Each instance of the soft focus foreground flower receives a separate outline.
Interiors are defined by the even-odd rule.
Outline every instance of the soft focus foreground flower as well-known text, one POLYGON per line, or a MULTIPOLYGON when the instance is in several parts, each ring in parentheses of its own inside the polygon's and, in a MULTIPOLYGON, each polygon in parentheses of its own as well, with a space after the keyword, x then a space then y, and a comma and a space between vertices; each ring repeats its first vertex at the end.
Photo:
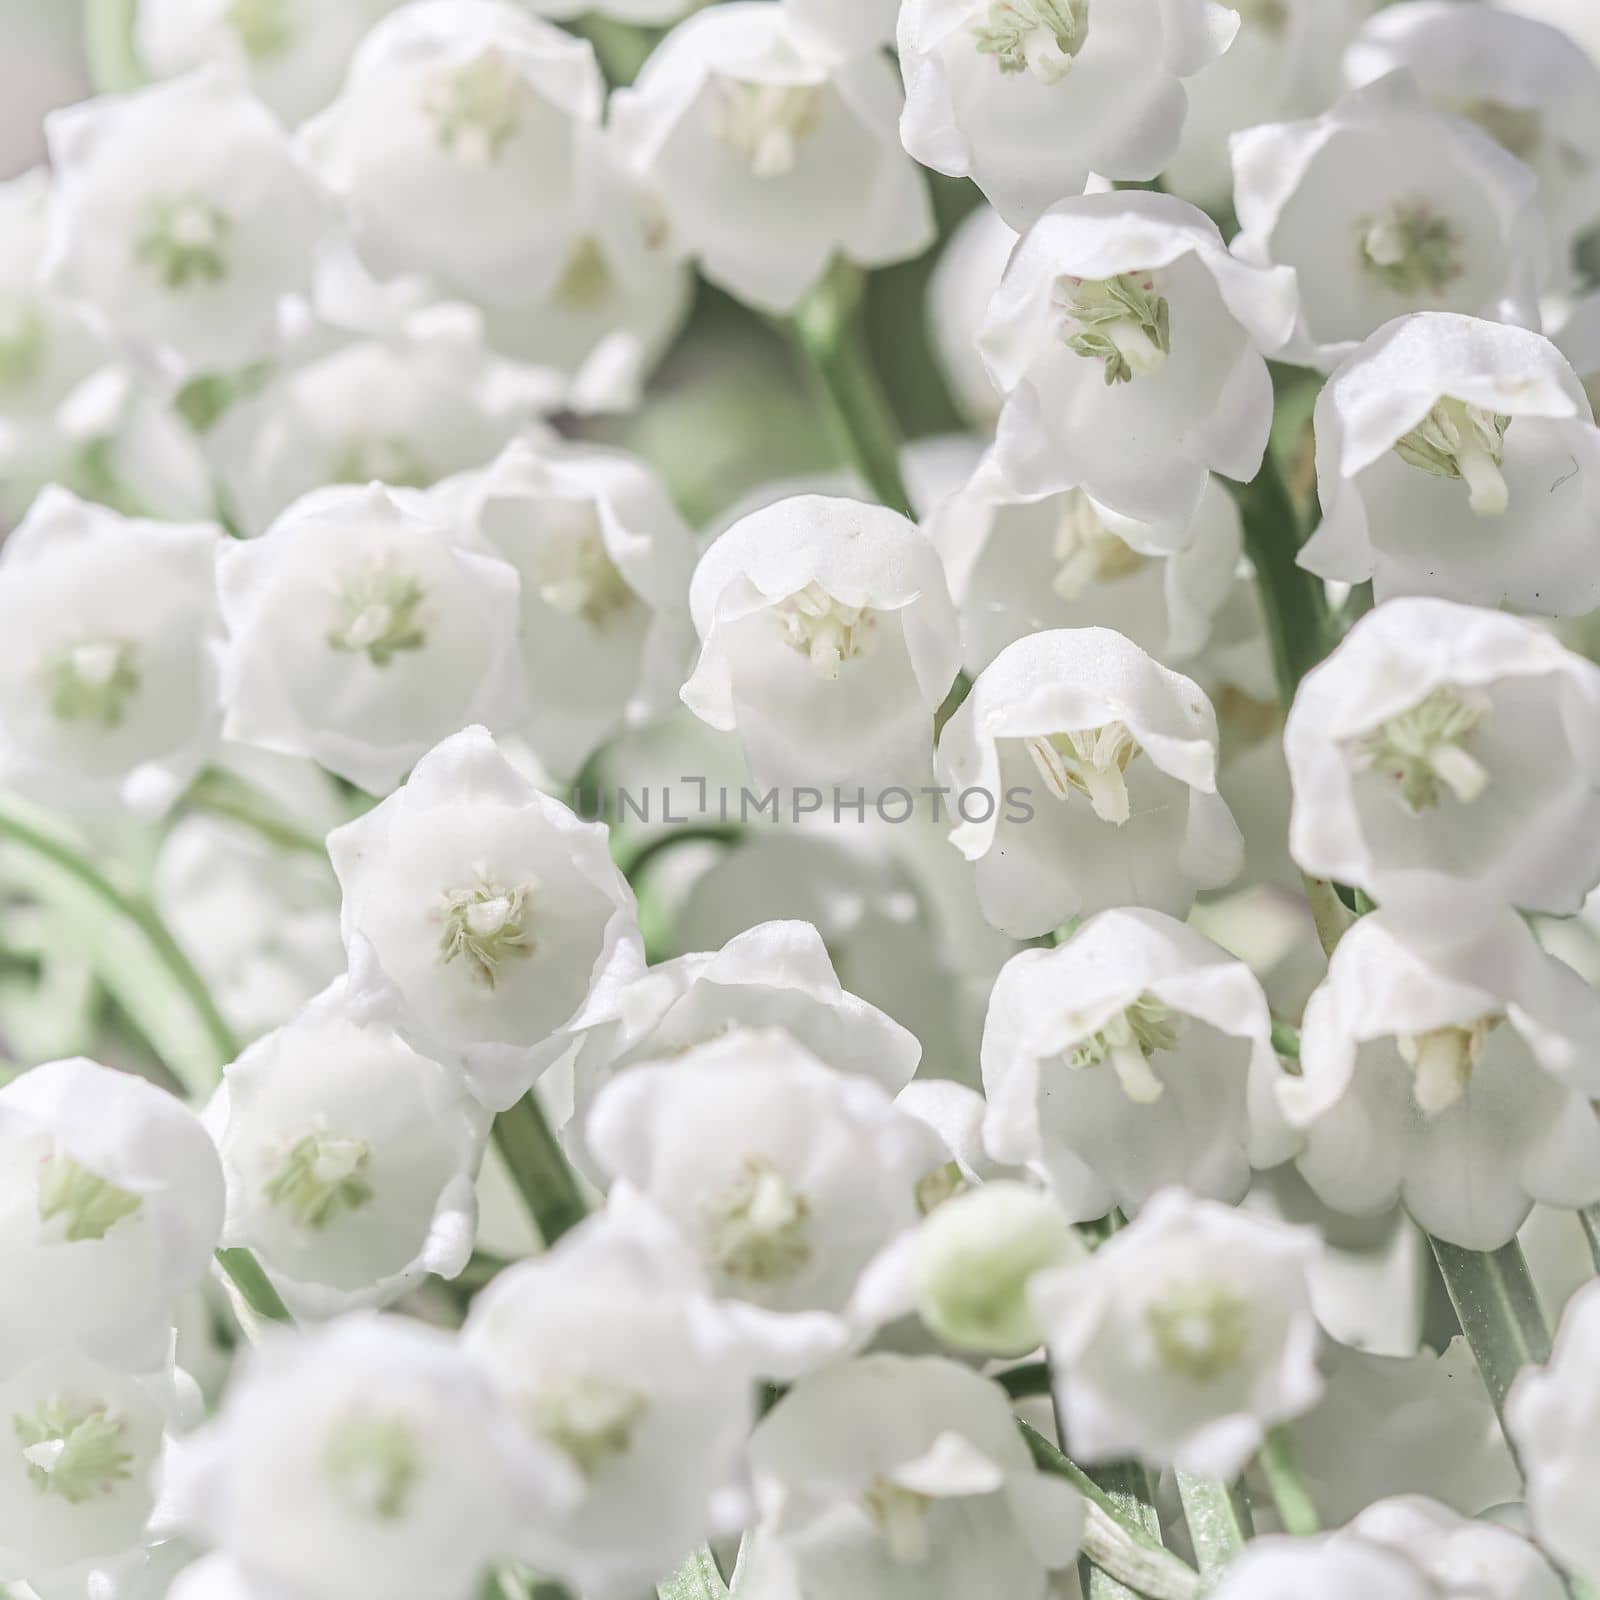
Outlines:
POLYGON ((221 726, 217 656, 220 635, 215 572, 224 536, 213 524, 171 524, 128 519, 56 487, 46 490, 8 538, 0 562, 0 767, 10 787, 59 806, 162 812, 210 756, 221 726))
POLYGON ((1528 1511, 1537 1538, 1561 1561, 1584 1576, 1600 1575, 1600 1538, 1592 1513, 1590 1489, 1594 1477, 1600 1390, 1595 1381, 1600 1340, 1600 1286, 1589 1286, 1570 1303, 1563 1317, 1550 1364, 1526 1372, 1507 1402, 1507 1424, 1527 1476, 1528 1511))
POLYGON ((1237 14, 1211 0, 904 0, 897 38, 908 94, 900 131, 908 151, 924 164, 955 177, 970 176, 1010 225, 1025 229, 1056 201, 1082 192, 1091 172, 1113 180, 1155 179, 1177 148, 1187 105, 1182 81, 1226 52, 1240 26, 1237 14))
POLYGON ((1557 617, 1588 612, 1600 601, 1600 561, 1591 532, 1600 508, 1600 434, 1579 378, 1552 342, 1525 330, 1442 312, 1401 317, 1367 340, 1334 374, 1316 402, 1316 466, 1324 522, 1300 552, 1300 563, 1322 577, 1355 583, 1371 577, 1378 598, 1417 593, 1557 617))
POLYGON ((938 773, 959 817, 950 839, 976 867, 979 901, 989 922, 1019 938, 1035 937, 1083 914, 1132 903, 1179 915, 1187 912, 1198 890, 1227 884, 1241 865, 1240 836, 1226 805, 1216 793, 1217 724, 1210 703, 1193 682, 1158 665, 1128 640, 1108 629, 1088 628, 1032 634, 1005 649, 983 673, 945 728, 938 747, 938 773))
POLYGON ((302 130, 300 142, 309 162, 348 207, 362 258, 380 277, 416 271, 432 273, 490 300, 508 301, 559 275, 578 215, 576 145, 580 127, 599 123, 604 88, 589 45, 505 0, 426 0, 390 14, 361 44, 338 100, 302 130))
POLYGON ((1600 998, 1562 963, 1543 953, 1519 919, 1507 916, 1470 945, 1418 952, 1398 937, 1381 912, 1353 926, 1332 957, 1328 979, 1307 1004, 1302 1041, 1302 1077, 1282 1080, 1278 1092, 1290 1120, 1307 1133, 1299 1169, 1326 1203, 1364 1214, 1388 1208, 1399 1196, 1426 1230, 1468 1249, 1494 1249, 1509 1241, 1536 1201, 1574 1209, 1600 1199, 1600 1124, 1589 1101, 1600 1089, 1585 1042, 1600 1023, 1600 998))
POLYGON ((57 185, 47 277, 103 329, 183 374, 241 367, 274 351, 281 299, 309 288, 313 252, 326 226, 325 201, 274 118, 225 72, 199 73, 123 97, 105 97, 53 114, 47 126, 57 185))
POLYGON ((641 1196, 674 1225, 743 1331, 756 1371, 782 1380, 816 1367, 875 1332, 878 1313, 870 1272, 880 1253, 913 1227, 921 1214, 919 1188, 944 1165, 933 1135, 869 1079, 827 1067, 780 1030, 735 1031, 664 1062, 641 1065, 617 1076, 600 1095, 588 1117, 587 1140, 596 1162, 612 1181, 641 1196))
POLYGON ((286 1590, 320 1600, 408 1593, 460 1600, 473 1592, 488 1562, 510 1549, 530 1518, 555 1515, 576 1503, 578 1477, 558 1450, 519 1431, 449 1334, 398 1318, 357 1314, 310 1335, 278 1334, 257 1346, 230 1389, 219 1417, 187 1446, 181 1461, 179 1504, 186 1525, 229 1551, 252 1586, 286 1590))
POLYGON ((1283 1075, 1270 1041, 1270 1019, 1260 985, 1244 965, 1183 924, 1154 911, 1112 910, 1089 919, 1062 947, 1021 952, 1002 971, 993 990, 983 1046, 987 1149, 1002 1162, 1040 1165, 1073 1220, 1093 1220, 1118 1207, 1132 1214, 1157 1190, 1175 1185, 1230 1203, 1243 1197, 1254 1166, 1273 1166, 1291 1153, 1274 1096, 1283 1075))
POLYGON ((759 1596, 836 1596, 840 1600, 945 1600, 994 1590, 1026 1600, 1044 1600, 1052 1572, 1072 1563, 1084 1525, 1084 1504, 1071 1486, 1036 1469, 998 1390, 955 1362, 880 1354, 841 1364, 802 1381, 758 1427, 751 1441, 751 1466, 763 1515, 752 1540, 745 1579, 759 1596))
POLYGON ((754 1384, 740 1357, 735 1327, 711 1299, 694 1261, 668 1228, 639 1208, 619 1207, 568 1235, 551 1254, 503 1273, 476 1303, 462 1340, 469 1357, 497 1386, 517 1419, 532 1436, 564 1453, 584 1482, 576 1512, 538 1519, 518 1542, 531 1561, 562 1574, 590 1596, 630 1595, 673 1566, 706 1535, 735 1532, 746 1521, 747 1497, 741 1486, 741 1460, 753 1416, 754 1384))
POLYGON ((174 1307, 180 1294, 202 1279, 220 1235, 224 1192, 216 1154, 200 1123, 178 1100, 139 1078, 78 1058, 42 1065, 0 1090, 0 1266, 11 1286, 0 1314, 0 1373, 33 1354, 73 1345, 111 1364, 152 1371, 167 1358, 174 1307))
POLYGON ((693 257, 706 278, 761 311, 788 313, 822 277, 836 253, 861 266, 879 266, 916 255, 932 241, 932 215, 923 176, 900 148, 896 125, 901 99, 893 68, 874 51, 839 57, 812 31, 798 24, 785 6, 744 2, 708 8, 680 24, 651 56, 635 85, 616 93, 609 116, 624 167, 656 195, 677 252, 693 257))
POLYGON ((219 564, 222 607, 229 634, 224 679, 228 737, 289 755, 306 756, 377 795, 393 789, 424 751, 465 724, 482 719, 503 730, 519 721, 526 703, 517 640, 519 580, 512 566, 478 547, 442 505, 375 485, 322 490, 293 504, 261 538, 229 547, 219 564))
POLYGON ((1600 801, 1600 751, 1594 747, 1600 671, 1531 624, 1504 615, 1432 599, 1391 600, 1360 621, 1330 658, 1305 679, 1289 716, 1283 737, 1295 794, 1289 847, 1305 871, 1361 888, 1418 936, 1446 942, 1466 936, 1508 906, 1570 915, 1600 878, 1600 850, 1593 824, 1600 801))
POLYGON ((990 207, 979 206, 964 219, 946 241, 929 284, 927 319, 929 338, 956 407, 970 426, 991 433, 999 417, 1002 399, 990 377, 977 342, 978 332, 1019 236, 990 207))
POLYGON ((1039 1274, 1030 1295, 1055 1366, 1055 1389, 1067 1448, 1089 1463, 1136 1456, 1148 1463, 1228 1478, 1238 1471, 1260 1445, 1267 1429, 1312 1407, 1322 1390, 1315 1357, 1317 1337, 1305 1274, 1319 1247, 1314 1233, 1259 1219, 1170 1189, 1152 1200, 1138 1219, 1085 1260, 1039 1274))
POLYGON ((405 786, 365 816, 329 835, 329 852, 344 895, 342 918, 347 947, 359 937, 371 946, 380 973, 400 991, 403 1032, 419 1050, 465 1064, 474 1093, 493 1111, 511 1105, 570 1043, 569 1030, 586 1002, 638 968, 642 958, 633 897, 609 855, 604 827, 582 821, 515 771, 481 726, 456 734, 423 757, 405 786))
POLYGON ((705 551, 691 581, 690 607, 701 642, 700 660, 680 693, 686 705, 712 727, 737 733, 758 786, 915 787, 930 767, 934 715, 960 668, 956 621, 937 551, 915 527, 889 509, 852 500, 799 495, 754 513, 727 530, 705 551))
POLYGON ((1293 331, 1296 302, 1294 275, 1286 269, 1249 267, 1228 253, 1216 226, 1202 212, 1168 195, 1127 192, 1086 196, 1054 205, 1017 245, 979 337, 989 374, 1004 398, 996 446, 996 466, 1016 490, 1030 496, 1078 488, 1123 517, 1183 529, 1194 515, 1210 472, 1247 481, 1260 467, 1271 423, 1271 386, 1262 352, 1279 350, 1293 331))
POLYGON ((1408 311, 1460 312, 1537 326, 1537 295, 1545 276, 1547 249, 1534 209, 1533 175, 1474 123, 1430 110, 1408 74, 1398 72, 1349 95, 1316 121, 1254 128, 1234 137, 1235 202, 1242 228, 1232 247, 1241 260, 1294 267, 1300 289, 1300 318, 1285 357, 1327 371, 1382 325, 1408 311))

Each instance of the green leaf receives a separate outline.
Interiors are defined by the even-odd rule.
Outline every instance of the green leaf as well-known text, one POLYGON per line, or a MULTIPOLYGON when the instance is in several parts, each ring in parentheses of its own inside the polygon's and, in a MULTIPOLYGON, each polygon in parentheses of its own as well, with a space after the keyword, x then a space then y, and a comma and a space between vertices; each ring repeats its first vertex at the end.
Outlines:
POLYGON ((138 60, 133 43, 138 0, 85 0, 84 11, 85 48, 91 79, 99 93, 126 93, 143 85, 148 79, 138 60))
POLYGON ((687 1559, 677 1571, 657 1585, 658 1600, 727 1600, 729 1590, 709 1549, 703 1546, 687 1559))

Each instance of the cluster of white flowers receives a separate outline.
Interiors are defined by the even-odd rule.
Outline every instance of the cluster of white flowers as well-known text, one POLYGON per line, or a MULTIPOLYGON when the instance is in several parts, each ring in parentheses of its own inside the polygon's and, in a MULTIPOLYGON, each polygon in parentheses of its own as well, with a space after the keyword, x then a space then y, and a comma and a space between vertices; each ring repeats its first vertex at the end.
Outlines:
POLYGON ((1588 0, 89 0, 109 92, 47 118, 48 165, 0 188, 0 1600, 1116 1600, 1586 1600, 1600 1574, 1600 857, 1600 38, 1588 0), (772 334, 786 342, 852 472, 806 477, 763 437, 799 415, 772 334), (903 443, 895 405, 965 418, 959 434, 903 443), (926 337, 896 307, 926 286, 926 337))

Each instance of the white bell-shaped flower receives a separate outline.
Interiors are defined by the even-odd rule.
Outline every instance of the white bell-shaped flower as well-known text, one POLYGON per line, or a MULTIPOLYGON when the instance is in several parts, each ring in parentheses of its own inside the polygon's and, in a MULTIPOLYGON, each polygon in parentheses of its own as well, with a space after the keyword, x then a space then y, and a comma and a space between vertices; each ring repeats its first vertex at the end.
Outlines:
POLYGON ((1541 1545, 1573 1571, 1593 1579, 1600 1575, 1600 1529, 1593 1514, 1592 1486, 1600 1466, 1600 1284, 1590 1284, 1569 1302, 1561 1321, 1550 1362, 1542 1368, 1524 1370, 1506 1403, 1506 1425, 1526 1477, 1526 1500, 1532 1527, 1541 1545))
POLYGON ((426 488, 447 476, 481 466, 510 441, 555 392, 541 379, 521 379, 487 349, 481 317, 464 306, 435 306, 405 317, 376 337, 313 347, 304 360, 284 366, 256 392, 234 403, 207 436, 207 448, 229 511, 246 534, 260 534, 294 501, 316 489, 339 484, 426 488))
POLYGON ((406 785, 369 813, 329 835, 328 850, 344 894, 342 918, 347 946, 359 936, 369 944, 383 973, 401 993, 403 1034, 428 1055, 463 1061, 476 1096, 493 1111, 511 1106, 571 1043, 569 1029, 588 1000, 643 965, 632 892, 610 858, 606 828, 582 821, 511 766, 485 729, 476 726, 450 737, 419 761, 406 785))
POLYGON ((693 575, 689 604, 702 647, 699 660, 680 697, 711 728, 737 732, 757 786, 917 786, 929 769, 934 718, 960 668, 958 626, 938 554, 924 535, 896 512, 860 501, 804 495, 784 499, 735 523, 706 549, 693 575))
POLYGON ((1544 953, 1520 919, 1506 914, 1470 945, 1418 949, 1405 942, 1382 911, 1360 919, 1339 943, 1326 980, 1306 1004, 1300 1076, 1282 1080, 1277 1090, 1286 1114, 1306 1139, 1299 1170, 1324 1202, 1346 1213, 1377 1214, 1401 1199, 1424 1230, 1466 1249, 1493 1250, 1510 1241, 1536 1202, 1572 1209, 1600 1200, 1600 1121, 1589 1101, 1600 1094, 1600 1076, 1587 1043, 1600 1025, 1600 996, 1560 961, 1544 953))
POLYGON ((979 205, 949 234, 929 281, 925 322, 931 346, 956 408, 971 427, 991 435, 999 418, 1003 397, 988 374, 978 342, 979 331, 1019 237, 990 207, 979 205))
POLYGON ((1091 918, 1063 946, 1023 951, 1003 968, 992 994, 983 1045, 986 1149, 998 1160, 1041 1167, 1073 1221, 1093 1220, 1118 1207, 1132 1214, 1160 1188, 1177 1185, 1216 1200, 1239 1201, 1249 1186, 1252 1168, 1275 1165, 1293 1152, 1274 1094, 1284 1074, 1271 1044, 1271 1020, 1260 984, 1247 967, 1192 929, 1155 911, 1110 910, 1091 918))
POLYGON ((788 6, 742 1, 701 10, 674 29, 654 51, 633 86, 615 92, 608 115, 622 164, 659 201, 676 253, 693 258, 706 278, 760 311, 787 314, 821 278, 837 255, 866 268, 915 257, 934 239, 934 225, 925 179, 901 148, 896 128, 902 98, 892 65, 874 50, 843 57, 793 17, 788 6))
POLYGON ((660 480, 641 460, 618 451, 550 439, 515 440, 490 466, 436 490, 436 501, 456 507, 477 535, 517 572, 521 585, 521 651, 527 686, 526 738, 547 772, 572 777, 596 749, 627 725, 637 725, 672 708, 693 652, 694 635, 688 612, 688 589, 695 558, 694 541, 660 480))
POLYGON ((179 1100, 141 1079, 80 1058, 33 1067, 0 1090, 0 1269, 10 1287, 0 1307, 0 1373, 36 1351, 74 1347, 112 1364, 152 1371, 169 1357, 173 1309, 180 1295, 203 1279, 219 1241, 223 1218, 223 1184, 215 1150, 199 1121, 179 1100))
POLYGON ((162 1457, 168 1430, 184 1422, 199 1396, 167 1369, 143 1377, 100 1364, 68 1343, 19 1366, 7 1366, 0 1382, 0 1580, 27 1583, 38 1596, 127 1593, 122 1584, 137 1576, 163 1489, 162 1457))
POLYGON ((954 177, 971 177, 1009 224, 1025 229, 1057 200, 1082 193, 1091 172, 1115 181, 1156 178, 1177 150, 1188 102, 1182 81, 1225 53, 1239 28, 1238 15, 1212 0, 904 0, 899 16, 898 45, 908 93, 900 130, 907 150, 926 165, 954 177))
POLYGON ((1558 28, 1485 5, 1462 13, 1441 0, 1414 0, 1371 17, 1344 58, 1344 71, 1351 83, 1364 84, 1399 68, 1411 72, 1427 98, 1439 110, 1470 119, 1534 173, 1538 181, 1537 198, 1559 287, 1573 279, 1572 251, 1575 240, 1600 219, 1600 66, 1558 28))
POLYGON ((770 1596, 834 1596, 836 1600, 957 1600, 979 1594, 1004 1594, 1019 1600, 1043 1600, 1052 1591, 1051 1574, 1072 1565, 1084 1530, 1085 1503, 1071 1485, 1036 1468, 1000 1389, 969 1369, 947 1360, 876 1354, 837 1365, 803 1380, 763 1419, 751 1439, 751 1468, 762 1515, 741 1563, 741 1592, 770 1596))
POLYGON ((1005 483, 988 456, 962 489, 942 502, 927 521, 927 532, 942 555, 961 622, 966 670, 979 674, 1005 647, 1030 634, 1050 629, 1098 626, 1116 630, 1164 663, 1183 664, 1204 649, 1216 618, 1234 590, 1242 551, 1241 521, 1233 497, 1214 479, 1207 483, 1194 520, 1178 533, 1121 518, 1078 488, 1037 498, 1020 496, 1005 483))
MULTIPOLYGON (((229 1195, 223 1242, 251 1249, 294 1314, 322 1318, 356 1307, 392 1302, 431 1273, 451 1279, 464 1267, 474 1241, 477 1211, 475 1182, 488 1134, 488 1117, 470 1094, 460 1069, 419 1055, 396 1033, 397 997, 385 982, 358 973, 338 979, 286 1025, 256 1042, 229 1067, 205 1114, 221 1157, 229 1195)), ((353 955, 358 970, 368 954, 359 944, 353 955)))
POLYGON ((171 78, 207 65, 227 66, 247 78, 252 92, 291 127, 323 108, 337 91, 350 59, 364 34, 402 0, 138 0, 134 15, 133 48, 140 64, 154 78, 171 78))
POLYGON ((470 1360, 494 1382, 511 1413, 535 1438, 563 1452, 584 1482, 578 1508, 533 1524, 518 1541, 519 1552, 541 1570, 555 1572, 592 1600, 638 1596, 706 1539, 738 1532, 746 1519, 748 1497, 742 1486, 743 1453, 754 1416, 754 1382, 740 1355, 734 1328, 708 1295, 695 1263, 667 1225, 641 1208, 622 1205, 582 1224, 546 1255, 504 1271, 474 1302, 462 1339, 470 1360))
POLYGON ((274 1334, 252 1348, 231 1385, 217 1420, 184 1444, 175 1464, 175 1503, 185 1525, 233 1558, 251 1593, 292 1594, 311 1600, 377 1600, 400 1593, 463 1600, 475 1592, 490 1561, 504 1555, 530 1520, 569 1512, 577 1500, 576 1475, 560 1452, 522 1433, 452 1335, 413 1320, 357 1312, 309 1335, 274 1334))
POLYGON ((1353 583, 1371 578, 1379 601, 1396 594, 1422 594, 1552 616, 1583 614, 1600 605, 1600 554, 1591 533, 1600 514, 1600 433, 1579 377, 1553 343, 1527 330, 1445 313, 1401 317, 1371 338, 1336 371, 1318 398, 1315 415, 1317 474, 1324 521, 1299 553, 1300 564, 1321 577, 1353 583))
POLYGON ((513 300, 534 285, 556 281, 579 213, 575 149, 580 127, 599 125, 605 88, 590 45, 506 0, 426 0, 405 6, 382 21, 359 47, 339 98, 301 130, 300 145, 312 166, 347 207, 361 257, 379 277, 423 271, 491 300, 513 300))
POLYGON ((1273 263, 1296 269, 1301 314, 1284 358, 1328 372, 1384 324, 1408 312, 1450 312, 1538 326, 1537 296, 1547 274, 1548 254, 1534 201, 1536 184, 1532 174, 1477 125, 1429 108, 1410 74, 1399 72, 1347 95, 1325 115, 1310 121, 1254 127, 1233 138, 1234 196, 1242 230, 1232 243, 1236 257, 1263 267, 1273 263))
POLYGON ((1011 259, 979 338, 991 378, 1005 398, 996 441, 996 467, 1019 493, 1030 497, 1077 488, 1124 518, 1183 529, 1196 511, 1210 472, 1245 481, 1259 472, 1272 422, 1272 388, 1262 352, 1279 349, 1293 330, 1296 300, 1293 272, 1248 266, 1229 254, 1213 221, 1184 201, 1157 193, 1119 192, 1084 196, 1055 205, 1024 237, 1011 259))
POLYGON ((1243 129, 1321 113, 1335 100, 1340 84, 1340 58, 1368 12, 1367 0, 1223 0, 1239 15, 1239 30, 1229 50, 1186 81, 1188 109, 1178 150, 1161 175, 1165 189, 1215 213, 1231 202, 1233 182, 1229 159, 1229 137, 1243 129))
POLYGON ((123 96, 104 96, 52 114, 45 124, 57 189, 46 278, 106 331, 179 373, 219 371, 243 366, 273 354, 278 339, 280 301, 310 289, 312 257, 329 220, 324 196, 296 157, 282 128, 232 74, 205 71, 123 96))
POLYGON ((919 1186, 944 1165, 944 1152, 927 1126, 897 1108, 883 1088, 865 1077, 826 1066, 781 1030, 733 1031, 667 1061, 640 1065, 618 1075, 598 1096, 587 1118, 586 1139, 598 1166, 626 1197, 640 1196, 674 1225, 748 1341, 751 1360, 762 1375, 784 1381, 822 1364, 869 1337, 883 1313, 870 1270, 921 1216, 919 1186))
POLYGON ((1030 634, 1001 652, 945 726, 938 748, 937 771, 959 819, 949 838, 976 868, 979 903, 988 921, 1019 939, 1043 935, 1075 916, 1123 905, 1144 906, 1181 917, 1199 892, 1231 882, 1242 861, 1242 841, 1229 809, 1216 790, 1217 726, 1211 703, 1192 681, 1159 665, 1123 636, 1100 627, 1030 634))
POLYGON ((128 519, 55 487, 43 492, 0 553, 0 773, 8 786, 60 807, 129 808, 148 813, 165 810, 209 757, 217 741, 221 713, 216 656, 220 634, 215 567, 225 537, 213 524, 171 524, 128 519))
POLYGON ((1600 671, 1530 622, 1445 600, 1392 599, 1360 620, 1332 656, 1304 679, 1287 720, 1283 739, 1294 791, 1289 848, 1306 872, 1362 889, 1416 937, 1446 942, 1467 936, 1506 906, 1565 915, 1576 912, 1600 879, 1600 741, 1600 671))
POLYGON ((1082 1261, 1040 1273, 1029 1290, 1051 1356, 1064 1445, 1077 1460, 1090 1463, 1137 1457, 1147 1463, 1227 1478, 1234 1476, 1262 1444, 1267 1429, 1311 1409, 1323 1390, 1315 1359, 1318 1336, 1306 1275, 1321 1246, 1314 1234, 1170 1189, 1153 1198, 1137 1220, 1082 1261))
POLYGON ((483 720, 501 729, 518 723, 526 705, 518 637, 519 580, 509 564, 470 541, 465 527, 436 504, 375 485, 320 490, 296 502, 259 539, 233 544, 218 564, 222 609, 229 635, 224 664, 225 734, 232 740, 311 759, 374 794, 388 793, 428 748, 466 723, 483 720))
POLYGON ((580 1152, 587 1111, 597 1095, 619 1073, 641 1062, 673 1057, 734 1028, 781 1028, 816 1058, 839 1071, 869 1078, 893 1095, 911 1081, 922 1053, 917 1039, 891 1017, 842 988, 820 933, 807 922, 777 921, 760 924, 734 937, 719 951, 693 953, 654 965, 625 985, 597 996, 575 1028, 579 1046, 573 1065, 576 1112, 571 1136, 580 1152))

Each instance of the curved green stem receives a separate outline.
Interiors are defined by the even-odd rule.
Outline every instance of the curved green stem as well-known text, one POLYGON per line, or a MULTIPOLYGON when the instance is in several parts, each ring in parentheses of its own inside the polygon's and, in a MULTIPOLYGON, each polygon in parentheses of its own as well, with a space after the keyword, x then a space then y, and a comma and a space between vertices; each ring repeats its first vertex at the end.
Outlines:
POLYGON ((1282 1427, 1270 1431, 1258 1455, 1258 1463, 1278 1512, 1280 1521, 1286 1533, 1297 1536, 1310 1536, 1320 1531, 1321 1523, 1313 1500, 1299 1472, 1291 1439, 1282 1427))
POLYGON ((244 1247, 228 1247, 216 1251, 216 1261, 251 1312, 264 1320, 287 1323, 293 1320, 276 1289, 252 1252, 244 1247))
POLYGON ((139 1008, 135 1018, 166 1066, 196 1098, 208 1094, 218 1080, 223 1067, 239 1055, 239 1041, 218 1008, 208 988, 155 909, 145 898, 121 887, 89 860, 72 840, 55 829, 48 820, 11 797, 0 797, 0 840, 17 847, 85 893, 133 933, 147 956, 146 978, 165 983, 168 995, 144 993, 137 997, 139 1008), (162 1049, 163 1031, 147 1019, 171 999, 190 1014, 198 1027, 199 1042, 182 1050, 162 1049))
POLYGON ((493 1138, 547 1248, 586 1217, 589 1208, 580 1184, 547 1119, 535 1091, 531 1091, 514 1105, 494 1118, 493 1138))
POLYGON ((737 824, 697 824, 676 827, 647 839, 631 848, 627 840, 619 840, 614 844, 613 857, 625 877, 633 884, 662 855, 682 844, 701 843, 736 844, 744 835, 745 829, 737 824))
POLYGON ((915 517, 899 463, 902 441, 899 427, 866 354, 858 317, 865 279, 859 269, 839 260, 819 285, 806 297, 787 324, 792 340, 818 384, 830 425, 843 452, 880 503, 908 517, 915 517))
POLYGON ((325 839, 304 830, 287 819, 255 790, 223 773, 213 771, 202 775, 191 787, 184 799, 186 809, 204 812, 238 822, 248 827, 279 848, 289 852, 326 857, 325 839))

